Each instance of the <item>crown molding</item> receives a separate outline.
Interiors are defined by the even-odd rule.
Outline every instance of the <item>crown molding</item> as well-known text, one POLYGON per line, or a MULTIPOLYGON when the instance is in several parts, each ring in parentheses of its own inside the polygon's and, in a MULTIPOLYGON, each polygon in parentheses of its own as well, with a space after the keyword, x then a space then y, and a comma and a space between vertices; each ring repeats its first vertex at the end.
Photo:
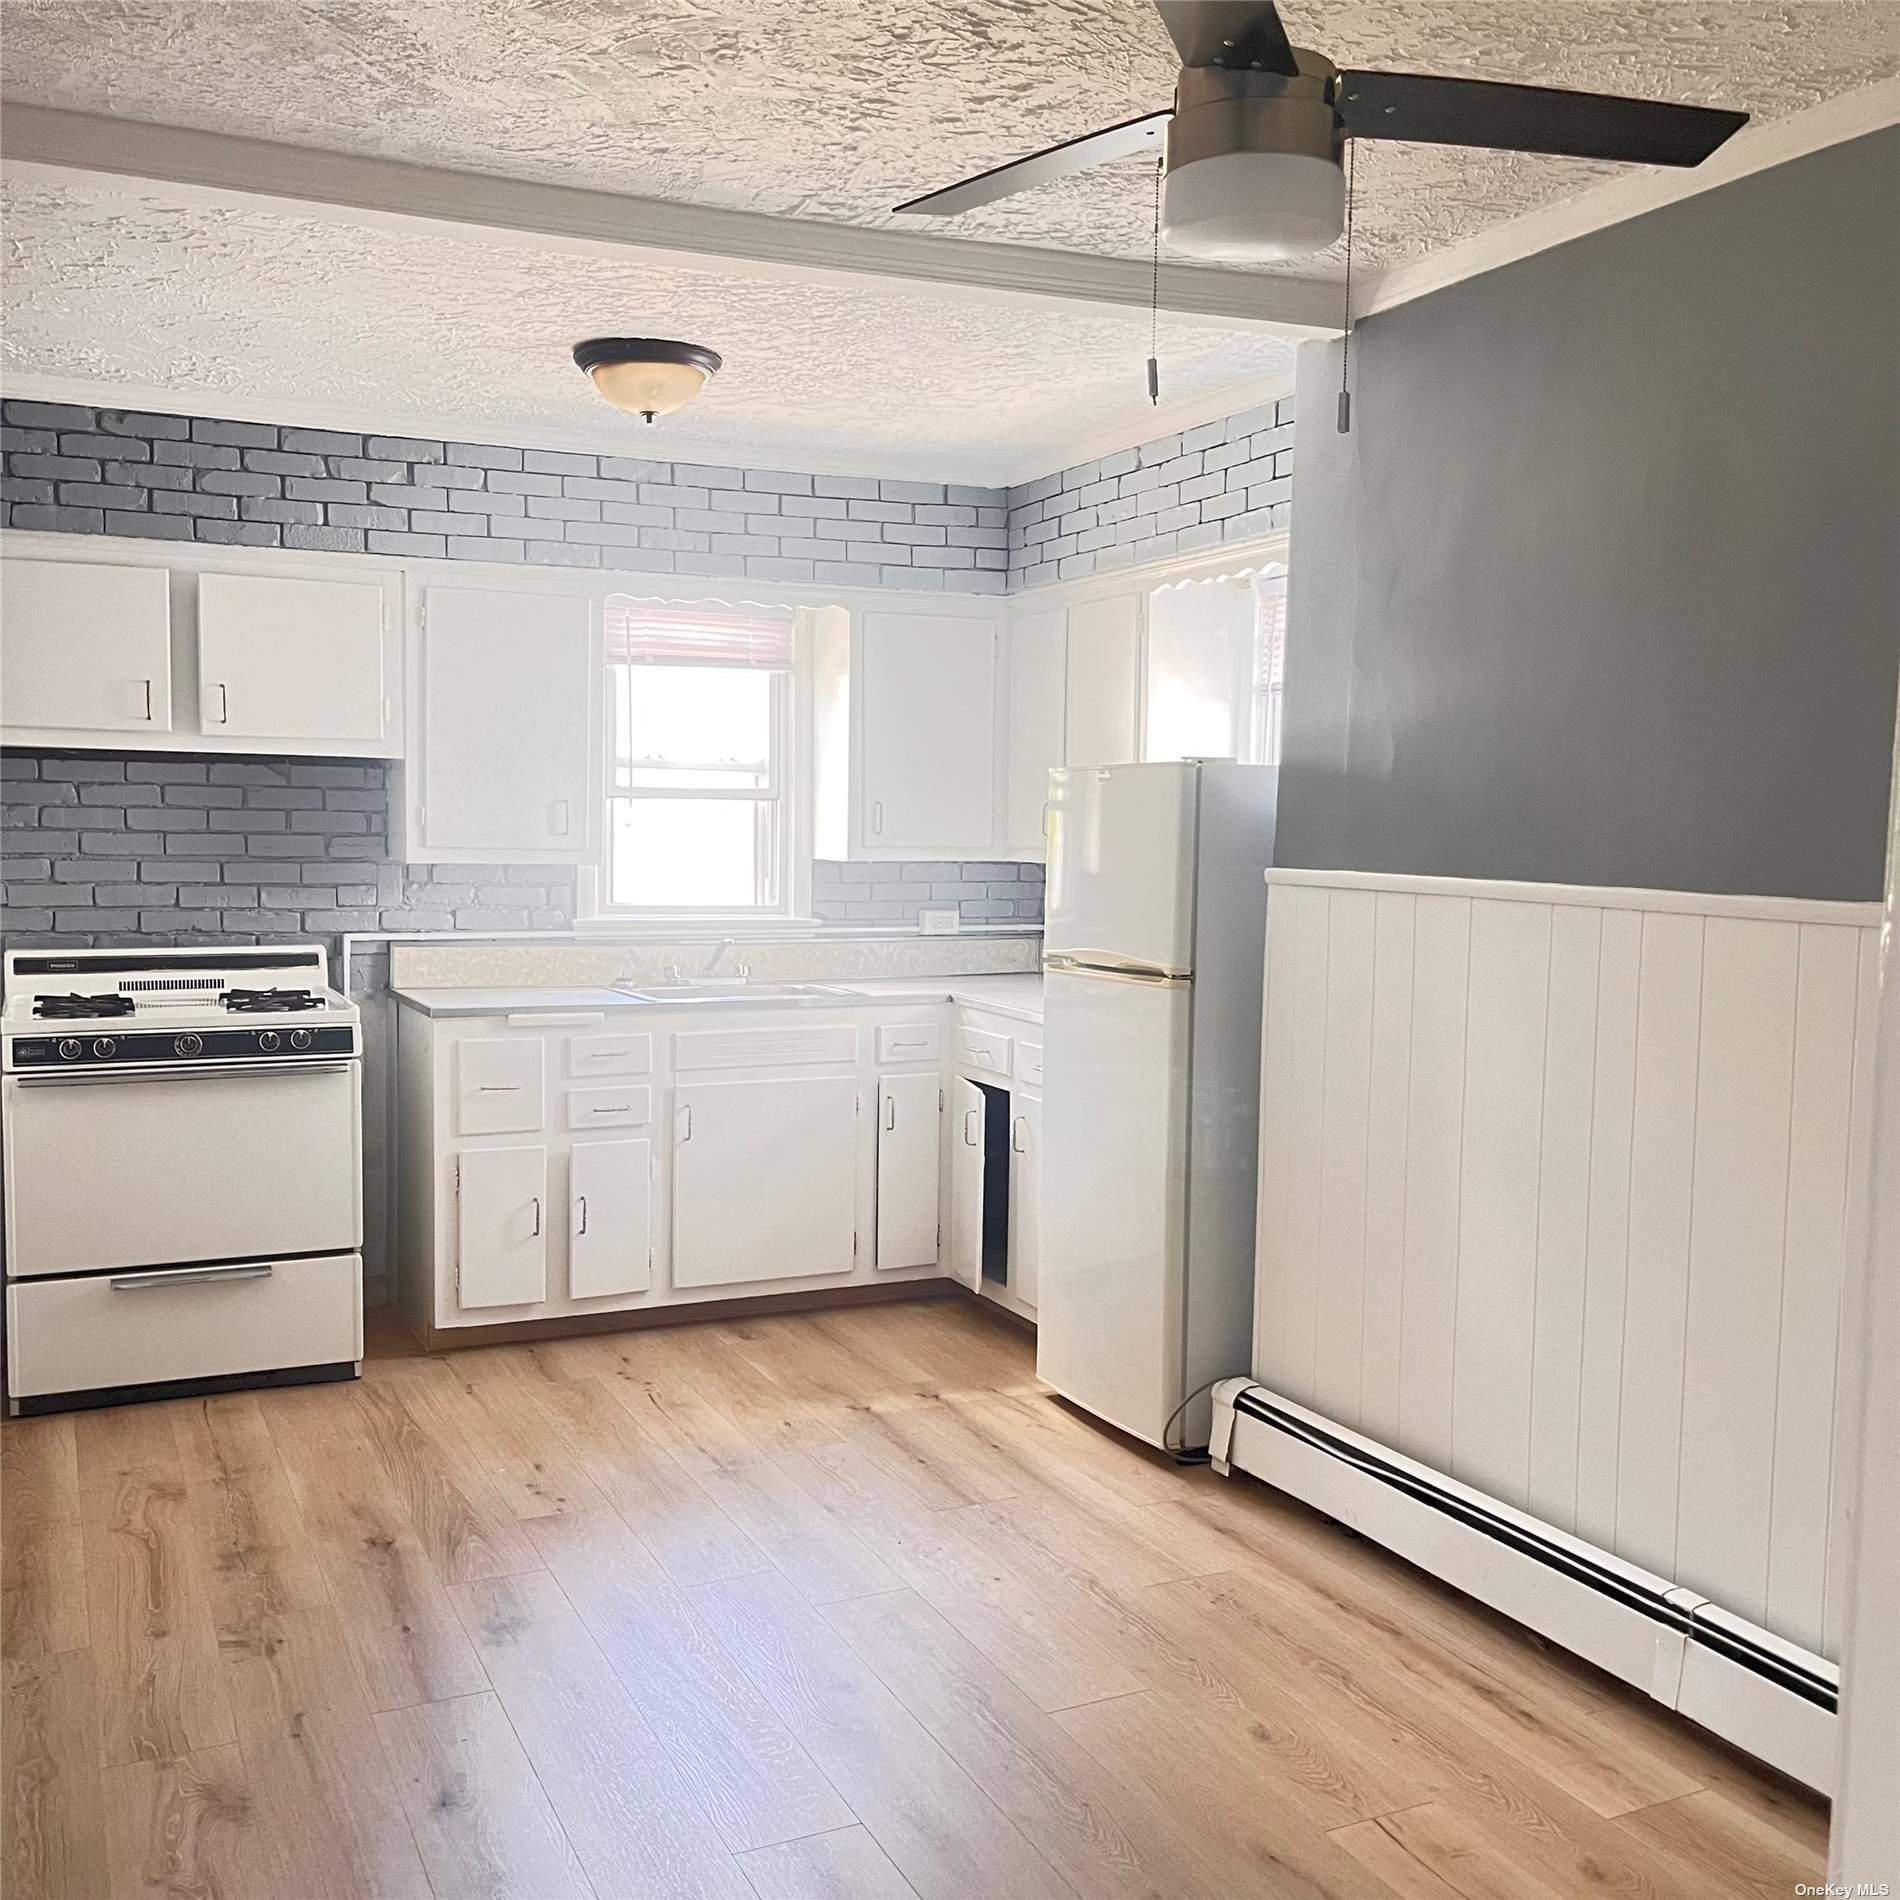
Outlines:
POLYGON ((324 213, 394 228, 420 223, 480 228, 554 252, 651 260, 778 280, 851 279, 867 285, 924 284, 953 295, 1146 309, 1155 293, 1163 310, 1238 329, 1261 329, 1297 337, 1338 334, 1341 302, 1337 285, 1312 278, 1163 263, 1157 285, 1148 262, 749 213, 422 166, 189 129, 12 104, 0 125, 0 153, 7 162, 162 182, 210 200, 240 196, 308 215, 324 213))
POLYGON ((1493 227, 1465 241, 1373 275, 1365 297, 1355 299, 1354 322, 1584 236, 1836 144, 1900 123, 1900 80, 1886 80, 1768 123, 1745 127, 1699 166, 1687 169, 1638 168, 1573 198, 1493 227))

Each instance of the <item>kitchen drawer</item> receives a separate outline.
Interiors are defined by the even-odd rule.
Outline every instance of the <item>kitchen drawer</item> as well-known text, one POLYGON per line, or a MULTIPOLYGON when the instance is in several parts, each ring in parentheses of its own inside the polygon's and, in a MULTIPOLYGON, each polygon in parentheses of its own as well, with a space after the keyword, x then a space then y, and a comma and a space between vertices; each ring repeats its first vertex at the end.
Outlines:
POLYGON ((901 1025, 880 1025, 877 1030, 877 1059, 880 1064, 937 1062, 941 1057, 941 1027, 935 1023, 901 1025))
POLYGON ((1007 1078, 1011 1070, 1011 1037, 960 1024, 957 1029, 959 1062, 964 1066, 985 1073, 1007 1078))
POLYGON ((1015 1079, 1023 1085, 1040 1088, 1043 1081, 1043 1049, 1040 1043, 1019 1039, 1016 1044, 1015 1061, 1015 1079))
POLYGON ((652 1068, 652 1036, 646 1033, 634 1034, 573 1035, 566 1041, 566 1073, 571 1079, 583 1080, 650 1073, 652 1068))
POLYGON ((569 1130, 640 1126, 651 1122, 651 1088, 641 1085, 573 1088, 566 1093, 566 1125, 569 1130))
POLYGON ((459 1040, 455 1046, 456 1094, 455 1133, 465 1135, 537 1132, 544 1126, 544 1040, 539 1036, 520 1038, 474 1038, 459 1040))
POLYGON ((353 1254, 241 1264, 235 1267, 161 1270, 12 1284, 7 1291, 9 1392, 15 1398, 248 1373, 269 1369, 356 1361, 362 1357, 361 1257, 353 1254))
POLYGON ((674 1067, 681 1072, 723 1068, 753 1068, 856 1063, 859 1034, 854 1026, 833 1023, 794 1028, 761 1028, 677 1033, 674 1037, 674 1067))

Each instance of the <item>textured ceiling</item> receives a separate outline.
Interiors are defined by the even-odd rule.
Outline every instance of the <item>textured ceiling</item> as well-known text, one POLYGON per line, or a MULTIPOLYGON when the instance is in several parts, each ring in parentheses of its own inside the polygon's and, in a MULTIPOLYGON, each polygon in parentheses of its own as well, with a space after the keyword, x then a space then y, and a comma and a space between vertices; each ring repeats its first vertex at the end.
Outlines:
MULTIPOLYGON (((308 0, 3 0, 6 94, 26 101, 426 163, 795 217, 877 224, 897 199, 1169 99, 1175 61, 1147 0, 308 0)), ((1286 0, 1291 35, 1346 64, 1435 71, 1736 105, 1768 118, 1798 110, 1900 72, 1895 0, 1286 0)), ((1544 158, 1368 143, 1360 152, 1358 234, 1368 266, 1403 262, 1590 186, 1617 168, 1544 158)), ((1147 167, 1134 161, 928 229, 1064 249, 1141 257, 1150 241, 1147 167)))
MULTIPOLYGON (((1084 431, 1132 442, 1154 432, 1144 386, 1147 313, 950 297, 929 286, 870 290, 561 254, 495 239, 398 231, 230 201, 208 203, 155 184, 25 172, 9 175, 5 203, 5 312, 0 359, 16 389, 81 379, 208 412, 332 420, 339 425, 785 467, 835 467, 995 482, 1062 465, 1084 431), (728 363, 692 408, 652 430, 602 404, 567 356, 580 337, 658 331, 712 344, 728 363)), ((1165 318, 1160 329, 1164 400, 1212 412, 1245 406, 1290 372, 1290 346, 1272 337, 1165 318)))

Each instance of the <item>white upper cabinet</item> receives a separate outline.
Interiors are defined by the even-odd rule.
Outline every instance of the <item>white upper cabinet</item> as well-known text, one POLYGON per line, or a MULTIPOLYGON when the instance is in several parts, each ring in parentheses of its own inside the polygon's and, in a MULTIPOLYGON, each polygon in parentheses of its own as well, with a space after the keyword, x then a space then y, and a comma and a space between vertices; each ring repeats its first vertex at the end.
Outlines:
POLYGON ((1142 596, 1132 592, 1083 599, 1070 608, 1068 618, 1065 764, 1093 766, 1135 762, 1139 757, 1142 596))
POLYGON ((856 651, 860 772, 857 795, 860 836, 866 850, 922 857, 982 855, 994 849, 996 684, 999 617, 995 612, 965 615, 870 611, 863 614, 856 651))
POLYGON ((198 580, 197 627, 200 721, 206 733, 260 739, 381 743, 392 710, 385 684, 386 594, 381 583, 365 580, 320 580, 275 575, 205 573, 198 580))
POLYGON ((578 862, 589 854, 593 825, 589 792, 595 648, 592 603, 583 596, 431 586, 424 598, 405 804, 409 823, 408 856, 415 861, 578 862))
POLYGON ((0 577, 0 607, 4 610, 5 640, 0 645, 0 716, 10 730, 164 733, 171 729, 170 576, 165 568, 9 558, 0 577))
POLYGON ((1068 610, 1053 607, 1013 616, 1008 632, 1008 711, 1006 729, 1006 816, 1005 849, 1014 854, 1041 854, 1044 849, 1044 816, 1048 770, 1065 762, 1068 610))

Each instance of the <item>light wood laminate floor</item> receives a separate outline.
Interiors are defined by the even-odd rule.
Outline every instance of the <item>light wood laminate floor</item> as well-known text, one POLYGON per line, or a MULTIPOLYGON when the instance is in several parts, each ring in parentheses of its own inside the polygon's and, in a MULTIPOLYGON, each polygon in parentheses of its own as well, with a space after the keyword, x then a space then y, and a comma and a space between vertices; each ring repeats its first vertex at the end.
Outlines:
POLYGON ((1087 1425, 1035 1387, 1029 1343, 960 1303, 937 1301, 371 1361, 361 1382, 7 1423, 4 1429, 4 1891, 8 1898, 539 1900, 1249 1900, 1249 1896, 1497 1900, 1785 1894, 1823 1870, 1823 1812, 1618 1687, 1260 1487, 1170 1467, 1087 1425))

